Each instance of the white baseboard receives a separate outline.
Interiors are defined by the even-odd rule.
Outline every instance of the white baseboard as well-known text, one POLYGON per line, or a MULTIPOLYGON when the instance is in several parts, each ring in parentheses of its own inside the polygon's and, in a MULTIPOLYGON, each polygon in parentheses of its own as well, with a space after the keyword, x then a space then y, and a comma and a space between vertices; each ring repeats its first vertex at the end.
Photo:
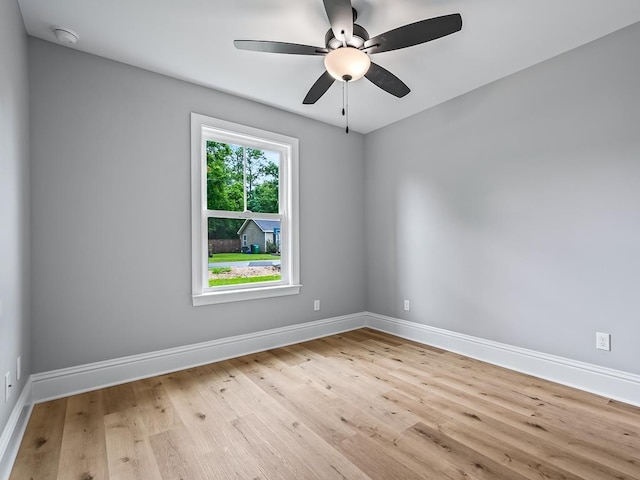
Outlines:
POLYGON ((368 327, 404 338, 440 348, 516 371, 524 373, 630 404, 640 406, 640 376, 625 372, 535 351, 496 342, 403 320, 367 312, 364 312, 365 322, 368 327))
POLYGON ((30 416, 33 405, 30 400, 31 395, 32 383, 31 378, 28 378, 18 399, 0 436, 0 480, 4 480, 8 479, 22 438, 30 416))
POLYGON ((36 403, 201 365, 335 334, 367 326, 394 335, 441 348, 490 363, 631 404, 640 406, 640 376, 625 372, 479 338, 417 323, 368 312, 348 315, 185 346, 36 374, 32 375, 31 402, 36 403))
POLYGON ((32 402, 36 403, 167 373, 292 344, 364 327, 363 314, 354 314, 311 322, 195 344, 72 367, 32 375, 32 402))
POLYGON ((201 365, 365 327, 374 329, 481 360, 490 363, 631 404, 640 406, 640 376, 599 366, 525 349, 403 320, 367 312, 354 314, 185 346, 36 374, 29 378, 0 438, 0 480, 8 477, 29 416, 23 409, 30 409, 32 404, 201 365))

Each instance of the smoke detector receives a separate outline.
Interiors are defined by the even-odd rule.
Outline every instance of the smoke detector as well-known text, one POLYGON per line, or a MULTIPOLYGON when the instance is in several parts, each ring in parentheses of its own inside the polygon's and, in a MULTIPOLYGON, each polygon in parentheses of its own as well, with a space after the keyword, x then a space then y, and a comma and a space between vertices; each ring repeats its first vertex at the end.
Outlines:
POLYGON ((63 44, 68 45, 72 45, 76 43, 79 39, 78 35, 69 29, 57 27, 53 27, 53 31, 58 41, 63 44))

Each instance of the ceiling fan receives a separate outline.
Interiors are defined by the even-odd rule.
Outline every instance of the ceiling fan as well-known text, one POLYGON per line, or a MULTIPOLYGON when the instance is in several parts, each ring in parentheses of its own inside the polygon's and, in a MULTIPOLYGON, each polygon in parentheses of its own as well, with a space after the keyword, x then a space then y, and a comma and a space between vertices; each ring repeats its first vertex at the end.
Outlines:
MULTIPOLYGON (((325 48, 293 43, 257 40, 234 40, 234 46, 239 49, 273 53, 324 56, 325 71, 313 85, 303 100, 303 104, 315 104, 336 80, 347 83, 364 77, 383 90, 399 98, 403 97, 410 92, 409 87, 393 74, 370 60, 369 55, 413 46, 437 39, 461 30, 462 26, 462 16, 457 13, 423 20, 394 29, 371 38, 366 30, 356 23, 357 13, 349 0, 323 0, 328 19, 331 27, 325 35, 325 48)), ((343 109, 344 116, 347 102, 345 98, 343 109)))

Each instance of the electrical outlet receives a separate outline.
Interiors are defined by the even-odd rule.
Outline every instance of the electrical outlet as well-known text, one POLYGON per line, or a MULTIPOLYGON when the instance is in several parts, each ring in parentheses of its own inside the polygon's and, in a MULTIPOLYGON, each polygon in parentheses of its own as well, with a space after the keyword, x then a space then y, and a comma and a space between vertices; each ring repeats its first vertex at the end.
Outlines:
POLYGON ((404 305, 403 307, 405 311, 410 311, 410 301, 407 299, 404 300, 404 305))
POLYGON ((610 345, 610 334, 606 333, 598 332, 596 332, 596 348, 599 349, 609 351, 611 350, 610 345))
POLYGON ((16 362, 16 380, 20 380, 21 376, 21 356, 18 356, 16 362))
POLYGON ((315 312, 320 310, 320 300, 314 300, 313 308, 315 312))
POLYGON ((12 386, 11 383, 11 375, 8 371, 5 375, 5 402, 8 402, 10 395, 10 390, 12 386))

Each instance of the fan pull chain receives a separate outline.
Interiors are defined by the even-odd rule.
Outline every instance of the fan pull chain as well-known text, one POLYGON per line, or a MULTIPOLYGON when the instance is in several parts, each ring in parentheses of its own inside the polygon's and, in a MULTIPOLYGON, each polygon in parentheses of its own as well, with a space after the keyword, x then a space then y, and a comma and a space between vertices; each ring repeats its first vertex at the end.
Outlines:
POLYGON ((346 133, 349 134, 348 119, 348 83, 353 78, 349 75, 343 75, 343 102, 342 115, 345 116, 346 133))
POLYGON ((347 81, 343 83, 345 83, 345 97, 344 104, 345 116, 346 134, 350 133, 349 132, 349 111, 348 96, 348 92, 349 88, 348 86, 349 82, 347 81))

